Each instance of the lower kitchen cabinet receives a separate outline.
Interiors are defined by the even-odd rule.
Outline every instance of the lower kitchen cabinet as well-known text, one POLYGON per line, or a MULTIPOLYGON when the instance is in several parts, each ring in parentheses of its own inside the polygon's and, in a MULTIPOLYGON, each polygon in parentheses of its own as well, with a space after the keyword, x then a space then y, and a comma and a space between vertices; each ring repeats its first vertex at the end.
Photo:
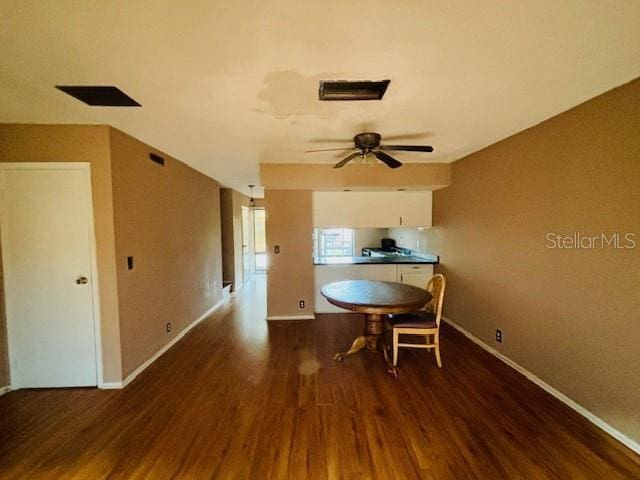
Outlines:
POLYGON ((412 285, 422 288, 426 288, 427 282, 433 275, 433 265, 397 265, 398 269, 398 275, 397 280, 398 282, 412 285))

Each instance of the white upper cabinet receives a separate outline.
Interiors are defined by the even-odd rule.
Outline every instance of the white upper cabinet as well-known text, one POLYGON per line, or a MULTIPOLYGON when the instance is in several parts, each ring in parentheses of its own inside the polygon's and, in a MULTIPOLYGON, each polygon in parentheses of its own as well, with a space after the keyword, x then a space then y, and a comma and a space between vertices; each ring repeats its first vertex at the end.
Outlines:
POLYGON ((313 192, 313 225, 317 228, 345 227, 358 228, 418 227, 428 227, 432 225, 432 191, 422 191, 418 192, 313 192))

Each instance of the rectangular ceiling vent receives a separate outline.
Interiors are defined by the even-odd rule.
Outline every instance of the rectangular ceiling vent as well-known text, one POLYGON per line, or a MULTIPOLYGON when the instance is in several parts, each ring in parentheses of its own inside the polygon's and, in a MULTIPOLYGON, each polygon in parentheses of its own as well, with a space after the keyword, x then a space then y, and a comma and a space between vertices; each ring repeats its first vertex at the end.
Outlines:
POLYGON ((142 105, 123 92, 118 88, 114 86, 56 86, 56 88, 81 101, 91 106, 133 107, 139 107, 142 105))
POLYGON ((335 81, 321 80, 319 88, 319 99, 323 101, 348 101, 371 100, 381 100, 386 91, 391 80, 373 81, 353 81, 339 80, 335 81))

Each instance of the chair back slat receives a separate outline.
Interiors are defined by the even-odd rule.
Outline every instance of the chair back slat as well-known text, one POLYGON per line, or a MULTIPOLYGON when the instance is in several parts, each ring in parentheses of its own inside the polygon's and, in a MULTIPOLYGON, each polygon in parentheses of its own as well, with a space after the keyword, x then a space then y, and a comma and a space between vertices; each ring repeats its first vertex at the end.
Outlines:
POLYGON ((436 318, 436 323, 439 327, 442 313, 443 301, 446 283, 446 277, 442 274, 434 274, 429 280, 427 284, 426 290, 432 295, 432 299, 426 304, 424 308, 427 312, 435 314, 436 318))

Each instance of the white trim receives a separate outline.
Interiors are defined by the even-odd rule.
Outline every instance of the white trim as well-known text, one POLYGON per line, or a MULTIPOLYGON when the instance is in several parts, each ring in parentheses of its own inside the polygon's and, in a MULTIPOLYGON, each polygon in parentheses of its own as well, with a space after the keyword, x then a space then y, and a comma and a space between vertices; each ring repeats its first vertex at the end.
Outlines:
POLYGON ((103 389, 116 388, 124 388, 130 383, 150 365, 180 340, 192 329, 216 310, 226 301, 226 299, 222 299, 202 314, 182 330, 164 346, 127 376, 122 382, 112 382, 102 386, 103 389))
POLYGON ((540 387, 591 422, 605 432, 635 452, 640 454, 640 444, 615 428, 564 394, 545 382, 534 374, 479 339, 465 329, 448 318, 441 317, 446 323, 457 330, 485 350, 506 364, 526 377, 527 379, 540 387))
POLYGON ((11 391, 12 390, 11 386, 3 386, 5 387, 0 387, 0 396, 1 396, 11 391))
MULTIPOLYGON (((93 202, 93 194, 91 176, 91 164, 87 162, 0 162, 0 176, 2 180, 2 198, 4 194, 4 172, 11 170, 81 170, 85 173, 88 190, 89 201, 87 214, 90 257, 90 269, 89 278, 91 279, 94 340, 96 377, 96 386, 100 387, 103 382, 103 365, 101 337, 100 297, 98 287, 97 248, 95 233, 93 202)), ((14 355, 9 335, 9 320, 7 317, 7 341, 9 353, 9 371, 14 363, 12 359, 14 355)))
POLYGON ((97 259, 97 247, 95 231, 93 200, 93 191, 91 177, 91 166, 87 163, 87 180, 89 187, 89 206, 88 213, 89 229, 88 233, 89 237, 90 253, 90 275, 92 290, 92 300, 94 323, 95 352, 97 380, 97 387, 100 388, 103 383, 103 359, 101 337, 101 315, 99 285, 99 277, 97 259))
POLYGON ((315 314, 310 314, 312 315, 296 315, 274 316, 267 316, 266 319, 268 321, 292 320, 311 320, 315 319, 315 314))
POLYGON ((121 382, 102 382, 102 384, 97 388, 104 389, 119 389, 123 388, 123 383, 121 382))

